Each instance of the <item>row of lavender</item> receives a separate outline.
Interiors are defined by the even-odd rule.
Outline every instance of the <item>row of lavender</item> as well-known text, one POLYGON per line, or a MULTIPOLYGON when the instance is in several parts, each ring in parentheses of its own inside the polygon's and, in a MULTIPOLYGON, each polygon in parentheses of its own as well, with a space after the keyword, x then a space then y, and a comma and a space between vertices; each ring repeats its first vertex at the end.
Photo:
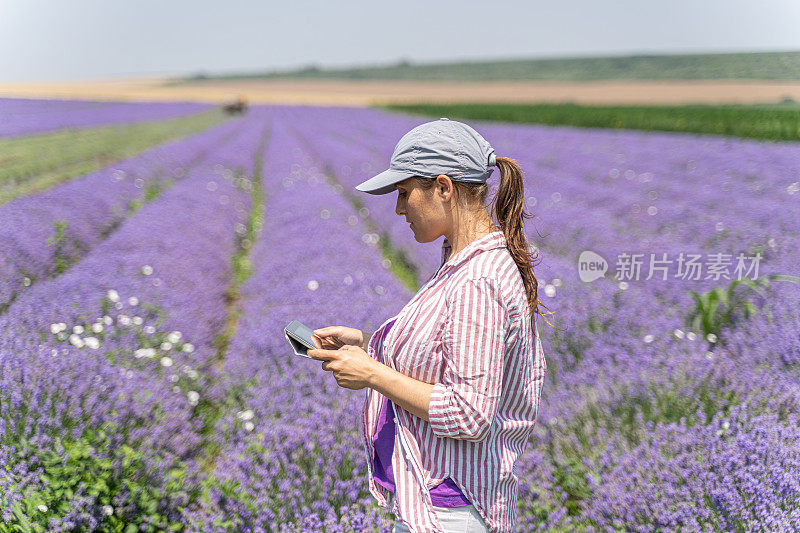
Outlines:
POLYGON ((148 103, 53 100, 20 99, 14 98, 0 98, 0 137, 20 136, 66 128, 80 128, 113 124, 132 123, 150 120, 160 120, 182 116, 203 111, 212 108, 210 104, 177 102, 154 102, 148 103))
MULTIPOLYGON (((257 151, 269 125, 267 109, 256 108, 235 125, 233 140, 209 147, 206 154, 172 187, 131 216, 62 275, 37 283, 15 300, 0 318, 0 328, 4 333, 0 347, 0 453, 5 467, 0 473, 0 505, 4 522, 39 524, 49 530, 120 528, 132 523, 145 530, 164 530, 183 523, 182 508, 197 498, 203 454, 204 406, 214 401, 210 384, 216 380, 217 335, 223 331, 227 320, 227 293, 231 279, 231 259, 250 209, 250 193, 257 151)), ((186 145, 197 158, 204 149, 190 140, 186 145)), ((96 176, 89 176, 78 181, 96 182, 96 176)), ((219 141, 219 131, 205 142, 219 141)))
MULTIPOLYGON (((798 453, 789 445, 797 432, 797 366, 800 344, 796 286, 779 286, 768 296, 762 316, 725 333, 725 343, 687 328, 683 320, 693 304, 688 291, 705 291, 731 281, 704 271, 698 280, 678 277, 676 264, 667 279, 646 280, 646 264, 639 279, 616 282, 610 275, 591 284, 580 282, 576 265, 580 251, 591 250, 610 260, 624 253, 652 253, 675 260, 683 253, 743 255, 749 268, 760 254, 760 273, 796 273, 799 211, 795 197, 800 161, 798 146, 708 137, 482 124, 478 126, 500 154, 514 156, 528 173, 526 183, 528 208, 540 217, 536 224, 544 239, 531 231, 530 241, 541 247, 546 257, 538 272, 541 297, 557 311, 556 324, 567 328, 563 333, 543 328, 551 370, 536 438, 521 464, 525 527, 574 527, 585 525, 650 529, 655 525, 670 527, 787 527, 798 522, 797 509, 788 504, 797 497, 798 453), (727 461, 749 465, 744 473, 716 471, 709 465, 727 461), (687 479, 687 484, 668 483, 669 476, 687 479), (641 483, 656 470, 664 475, 641 483), (751 448, 765 446, 755 459, 751 448), (698 507, 707 509, 702 513, 687 512, 698 507)), ((292 121, 305 133, 336 179, 347 189, 385 168, 397 138, 422 121, 365 111, 304 109, 293 112, 292 121)), ((438 253, 420 247, 394 213, 395 195, 368 199, 369 217, 419 264, 423 276, 435 268, 438 253)))
POLYGON ((0 240, 3 244, 0 259, 0 309, 6 308, 18 294, 38 281, 56 275, 60 265, 69 264, 79 259, 103 240, 123 221, 130 216, 134 202, 144 202, 148 190, 162 189, 174 181, 183 178, 196 165, 213 161, 212 150, 218 158, 232 137, 242 135, 241 120, 229 120, 218 126, 178 141, 171 141, 152 148, 138 155, 36 195, 20 198, 0 207, 0 240), (53 242, 58 224, 63 228, 60 243, 53 242))

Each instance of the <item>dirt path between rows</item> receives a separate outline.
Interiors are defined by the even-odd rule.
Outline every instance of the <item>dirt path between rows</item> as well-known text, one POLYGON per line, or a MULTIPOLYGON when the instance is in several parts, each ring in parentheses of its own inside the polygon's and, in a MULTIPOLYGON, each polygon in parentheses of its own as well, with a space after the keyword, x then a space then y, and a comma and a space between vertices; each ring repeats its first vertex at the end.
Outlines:
POLYGON ((219 103, 233 99, 237 95, 243 95, 252 103, 269 103, 359 106, 390 102, 452 102, 475 101, 512 102, 569 102, 589 104, 661 104, 776 103, 787 97, 800 101, 800 82, 779 82, 744 80, 708 80, 569 82, 443 82, 371 80, 272 80, 204 81, 186 85, 164 86, 162 78, 74 82, 0 83, 0 97, 54 98, 153 101, 191 101, 219 103))

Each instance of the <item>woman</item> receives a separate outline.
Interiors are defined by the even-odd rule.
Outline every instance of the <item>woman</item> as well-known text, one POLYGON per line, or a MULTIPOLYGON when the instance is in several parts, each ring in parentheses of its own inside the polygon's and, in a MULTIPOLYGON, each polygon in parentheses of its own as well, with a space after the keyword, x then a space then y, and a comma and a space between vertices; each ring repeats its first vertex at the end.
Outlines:
POLYGON ((515 160, 496 156, 488 142, 468 125, 444 118, 412 128, 397 144, 388 170, 355 187, 370 194, 386 194, 397 189, 396 213, 407 218, 418 242, 430 242, 444 235, 440 268, 397 315, 386 321, 369 339, 360 330, 336 325, 315 330, 317 349, 308 350, 309 356, 324 361, 321 368, 332 371, 339 385, 354 390, 368 387, 362 420, 370 490, 380 504, 398 516, 394 531, 513 531, 516 523, 518 480, 512 471, 515 460, 524 451, 534 424, 546 367, 534 315, 539 314, 534 264, 523 229, 523 179, 515 160), (488 188, 486 181, 496 164, 502 174, 494 210, 500 226, 495 225, 484 206, 488 188))

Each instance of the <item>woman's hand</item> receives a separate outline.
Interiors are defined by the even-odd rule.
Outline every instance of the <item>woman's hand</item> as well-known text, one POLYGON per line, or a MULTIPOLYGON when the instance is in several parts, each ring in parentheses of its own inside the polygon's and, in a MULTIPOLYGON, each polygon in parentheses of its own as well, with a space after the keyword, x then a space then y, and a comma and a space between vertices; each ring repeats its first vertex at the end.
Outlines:
MULTIPOLYGON (((361 348, 357 346, 345 344, 337 350, 319 349, 309 349, 307 353, 309 357, 323 361, 322 370, 332 371, 338 385, 344 388, 355 390, 359 390, 370 385, 372 379, 375 374, 376 367, 380 364, 361 348)), ((314 339, 316 344, 318 339, 314 339)))
POLYGON ((314 330, 315 337, 314 341, 317 348, 328 349, 338 349, 346 345, 351 345, 360 347, 366 351, 365 341, 363 332, 357 329, 341 326, 330 326, 314 330), (318 338, 320 342, 316 342, 318 338))

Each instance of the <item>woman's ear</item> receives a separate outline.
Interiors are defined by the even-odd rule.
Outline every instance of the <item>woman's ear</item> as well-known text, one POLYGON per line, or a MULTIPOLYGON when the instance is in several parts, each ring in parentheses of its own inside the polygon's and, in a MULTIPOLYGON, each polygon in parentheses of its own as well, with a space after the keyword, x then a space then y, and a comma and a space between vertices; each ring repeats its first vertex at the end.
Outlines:
POLYGON ((437 190, 445 201, 449 200, 452 196, 454 187, 450 179, 447 175, 441 174, 436 178, 436 188, 437 190))

